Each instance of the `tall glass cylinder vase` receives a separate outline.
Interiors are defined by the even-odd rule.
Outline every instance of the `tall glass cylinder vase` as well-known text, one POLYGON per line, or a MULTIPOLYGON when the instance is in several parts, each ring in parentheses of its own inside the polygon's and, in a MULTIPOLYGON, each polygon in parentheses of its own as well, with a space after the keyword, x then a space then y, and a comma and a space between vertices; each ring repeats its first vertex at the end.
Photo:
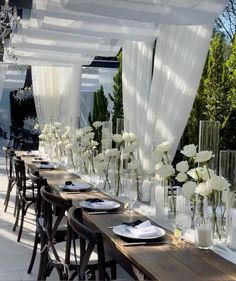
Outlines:
POLYGON ((105 151, 107 149, 111 149, 112 147, 112 122, 110 121, 104 121, 102 124, 102 151, 105 151))
POLYGON ((228 189, 223 191, 223 198, 225 202, 226 206, 226 210, 225 214, 226 220, 226 232, 229 233, 230 231, 230 220, 229 222, 230 215, 230 211, 232 208, 236 208, 236 150, 221 150, 220 153, 220 157, 219 174, 224 177, 228 181, 230 185, 228 189))
POLYGON ((215 156, 210 160, 208 165, 209 167, 210 168, 216 172, 218 172, 219 154, 219 142, 220 122, 218 121, 202 121, 204 120, 200 121, 199 132, 199 151, 207 150, 212 151, 215 156))
POLYGON ((128 132, 129 130, 129 123, 127 119, 121 118, 117 118, 116 121, 116 134, 120 134, 122 135, 125 131, 128 132))

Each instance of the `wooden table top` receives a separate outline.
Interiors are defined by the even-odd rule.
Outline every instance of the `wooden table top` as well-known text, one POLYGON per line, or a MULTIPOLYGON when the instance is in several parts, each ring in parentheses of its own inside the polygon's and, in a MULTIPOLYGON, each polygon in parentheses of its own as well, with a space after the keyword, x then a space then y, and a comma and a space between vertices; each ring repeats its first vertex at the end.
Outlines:
MULTIPOLYGON (((139 219, 143 220, 147 219, 142 215, 136 212, 132 215, 125 212, 113 214, 90 215, 85 209, 84 214, 90 225, 102 231, 106 239, 114 252, 114 256, 118 261, 131 275, 137 279, 142 280, 145 274, 147 280, 174 281, 178 280, 185 281, 199 281, 203 280, 214 281, 229 281, 236 280, 236 266, 210 250, 202 250, 195 248, 193 244, 185 243, 178 245, 175 244, 173 235, 167 230, 166 237, 166 245, 138 246, 123 247, 125 241, 120 237, 114 233, 110 227, 139 219)), ((67 180, 78 180, 78 177, 62 169, 45 170, 43 168, 39 173, 47 180, 50 185, 56 186, 63 183, 67 180)), ((99 197, 104 198, 108 196, 100 192, 83 192, 76 194, 61 191, 60 193, 64 198, 73 200, 73 204, 78 206, 79 202, 88 198, 99 197)), ((32 159, 29 157, 22 157, 26 164, 30 164, 32 159)))

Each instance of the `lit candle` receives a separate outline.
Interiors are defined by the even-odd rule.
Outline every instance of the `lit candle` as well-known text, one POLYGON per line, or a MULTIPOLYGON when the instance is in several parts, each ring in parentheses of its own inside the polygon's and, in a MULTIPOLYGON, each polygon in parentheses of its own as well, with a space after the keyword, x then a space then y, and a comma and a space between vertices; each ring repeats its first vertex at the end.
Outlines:
POLYGON ((143 184, 141 187, 141 196, 140 201, 145 202, 150 202, 151 185, 151 181, 147 180, 145 180, 144 179, 143 184))
POLYGON ((182 195, 178 195, 176 198, 176 212, 179 213, 185 213, 186 198, 182 195))
POLYGON ((230 237, 228 245, 230 248, 236 250, 236 211, 235 209, 231 209, 231 226, 229 234, 230 234, 230 237))
POLYGON ((164 213, 164 187, 162 185, 158 184, 155 187, 155 204, 156 216, 160 218, 163 217, 164 213))
POLYGON ((207 248, 211 246, 212 240, 212 232, 210 224, 203 224, 199 226, 197 226, 196 233, 196 242, 198 247, 203 248, 207 248))

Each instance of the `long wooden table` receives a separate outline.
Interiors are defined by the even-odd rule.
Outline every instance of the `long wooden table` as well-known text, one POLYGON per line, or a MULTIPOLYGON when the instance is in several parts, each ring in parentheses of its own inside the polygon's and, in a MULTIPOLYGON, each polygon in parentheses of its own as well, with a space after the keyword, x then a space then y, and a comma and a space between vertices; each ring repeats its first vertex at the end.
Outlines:
MULTIPOLYGON (((166 238, 166 244, 162 245, 135 246, 123 247, 124 242, 122 238, 115 234, 110 227, 120 224, 124 222, 133 221, 137 219, 145 220, 145 217, 136 212, 131 215, 124 212, 117 214, 109 214, 91 215, 85 209, 84 214, 87 221, 91 226, 102 231, 106 240, 110 246, 114 256, 117 260, 127 271, 132 277, 138 280, 151 280, 170 281, 174 280, 187 281, 199 281, 203 280, 214 281, 229 281, 236 280, 236 265, 224 259, 210 250, 202 250, 195 248, 193 244, 184 243, 179 246, 173 242, 173 235, 167 231, 166 238)), ((58 169, 50 170, 42 169, 40 175, 47 179, 49 184, 56 187, 68 180, 78 180, 78 177, 62 169, 58 169)), ((60 194, 65 198, 73 199, 73 204, 78 206, 80 201, 87 198, 98 197, 103 198, 107 196, 101 192, 86 192, 75 194, 61 191, 60 194)), ((22 157, 26 164, 31 164, 31 157, 22 157)))

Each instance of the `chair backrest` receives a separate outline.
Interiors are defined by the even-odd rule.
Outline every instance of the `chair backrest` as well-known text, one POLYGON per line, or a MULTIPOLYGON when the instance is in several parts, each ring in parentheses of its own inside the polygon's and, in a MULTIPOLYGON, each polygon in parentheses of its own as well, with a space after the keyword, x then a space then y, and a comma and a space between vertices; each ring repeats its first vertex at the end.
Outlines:
POLYGON ((16 184, 16 186, 18 190, 23 192, 23 196, 27 195, 26 194, 26 182, 27 178, 26 177, 25 164, 23 160, 18 156, 14 156, 13 158, 13 162, 15 170, 16 184))
POLYGON ((13 179, 15 178, 14 174, 13 161, 13 157, 15 156, 15 152, 14 149, 5 147, 6 146, 3 146, 3 150, 5 153, 5 157, 6 171, 8 179, 13 179))
POLYGON ((80 240, 80 264, 78 268, 79 280, 86 280, 86 272, 92 252, 97 248, 98 260, 98 280, 105 280, 105 257, 102 232, 98 231, 93 231, 83 224, 82 209, 73 207, 68 211, 68 221, 70 226, 73 230, 79 236, 80 240))
MULTIPOLYGON (((72 204, 71 200, 66 200, 62 198, 59 194, 56 194, 56 192, 52 187, 48 186, 42 186, 41 189, 41 195, 43 199, 44 224, 44 226, 47 238, 48 247, 50 247, 54 255, 55 259, 59 262, 61 262, 59 257, 54 246, 55 240, 55 236, 59 226, 67 210, 71 208, 72 204), (59 210, 56 221, 54 223, 53 220, 53 206, 57 206, 59 210)), ((71 230, 67 229, 67 244, 66 248, 70 249, 70 238, 68 238, 70 235, 70 231, 71 230)))
POLYGON ((47 180, 40 176, 39 171, 37 170, 30 170, 28 174, 33 186, 36 188, 37 188, 37 192, 36 209, 36 220, 43 216, 42 211, 43 207, 42 205, 42 201, 41 192, 40 191, 42 186, 47 186, 47 180))

